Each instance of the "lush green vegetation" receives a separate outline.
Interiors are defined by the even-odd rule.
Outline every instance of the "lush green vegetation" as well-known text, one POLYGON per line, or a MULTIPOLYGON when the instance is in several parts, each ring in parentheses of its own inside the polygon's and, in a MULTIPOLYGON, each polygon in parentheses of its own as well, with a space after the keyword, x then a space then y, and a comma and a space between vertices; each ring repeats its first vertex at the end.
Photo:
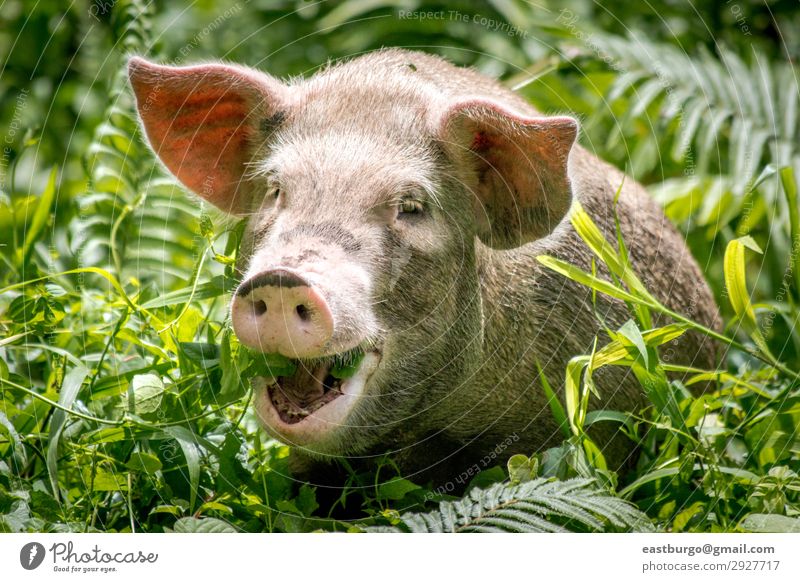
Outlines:
POLYGON ((297 1, 199 2, 188 7, 164 2, 39 2, 35 8, 14 0, 5 3, 0 38, 0 132, 3 142, 0 182, 0 531, 304 531, 320 529, 611 531, 658 528, 675 532, 800 529, 800 226, 797 185, 800 174, 800 92, 795 61, 800 55, 800 16, 790 3, 741 0, 736 4, 657 2, 641 7, 576 0, 547 9, 516 1, 427 3, 350 1, 315 4, 297 1), (680 227, 717 295, 725 324, 721 335, 680 317, 665 327, 652 329, 651 315, 666 312, 628 268, 624 240, 604 240, 578 207, 571 220, 614 279, 606 282, 547 256, 540 260, 562 274, 629 303, 632 319, 619 330, 609 330, 593 354, 578 354, 564 372, 566 397, 550 407, 563 426, 562 446, 511 459, 474 477, 467 498, 455 501, 402 478, 388 459, 368 471, 352 472, 339 500, 321 505, 315 488, 295 483, 287 468, 291 449, 267 439, 249 411, 248 378, 255 364, 240 350, 224 319, 240 227, 192 201, 163 173, 141 141, 123 71, 126 54, 133 52, 178 62, 224 57, 284 75, 306 74, 327 61, 387 45, 423 48, 500 77, 546 112, 572 112, 582 117, 582 143, 646 183, 680 227), (686 384, 671 379, 658 353, 688 329, 700 329, 728 345, 728 358, 720 370, 690 370, 686 384), (651 406, 641 411, 587 411, 594 370, 610 365, 631 367, 646 391, 651 406), (610 471, 586 429, 597 421, 616 422, 642 450, 637 466, 624 476, 610 471), (686 385, 712 381, 714 390, 694 398, 686 385), (444 10, 442 18, 408 18, 399 12, 444 10))

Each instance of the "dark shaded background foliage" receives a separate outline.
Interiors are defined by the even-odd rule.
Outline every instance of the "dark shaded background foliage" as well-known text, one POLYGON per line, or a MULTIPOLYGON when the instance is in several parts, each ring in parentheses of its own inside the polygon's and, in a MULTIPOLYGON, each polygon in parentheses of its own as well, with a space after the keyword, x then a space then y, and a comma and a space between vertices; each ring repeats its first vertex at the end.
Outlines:
MULTIPOLYGON (((537 2, 535 6, 519 0, 476 2, 357 1, 329 2, 252 0, 217 2, 8 0, 0 13, 0 253, 0 379, 4 380, 0 418, 0 529, 228 529, 218 518, 245 530, 343 529, 347 524, 321 519, 346 507, 370 524, 400 524, 398 509, 433 509, 440 496, 397 476, 389 461, 378 461, 374 472, 353 474, 337 505, 320 509, 315 489, 294 483, 285 468, 288 449, 265 440, 247 412, 248 394, 239 380, 252 366, 224 325, 224 290, 230 286, 237 230, 216 214, 201 210, 162 174, 138 135, 123 71, 126 54, 137 53, 177 63, 223 58, 260 68, 278 76, 307 75, 330 61, 389 45, 432 51, 505 80, 547 113, 570 111, 582 119, 582 143, 646 183, 685 233, 718 296, 730 336, 761 350, 759 337, 789 373, 800 366, 795 258, 790 176, 780 169, 798 166, 800 103, 795 62, 800 52, 800 14, 794 1, 537 2), (746 234, 764 253, 748 252, 742 271, 753 289, 754 323, 730 306, 723 256, 730 242, 746 234), (401 11, 444 12, 445 18, 400 18, 401 11), (104 269, 42 280, 38 277, 78 268, 104 269)), ((781 528, 798 513, 799 410, 797 377, 767 367, 747 349, 733 349, 715 393, 693 400, 681 386, 671 386, 679 412, 651 409, 624 419, 644 452, 638 468, 621 483, 588 455, 578 435, 566 434, 563 447, 510 463, 511 481, 524 484, 534 477, 591 477, 632 500, 658 525, 675 530, 736 529, 761 518, 761 528, 781 528)), ((632 521, 607 515, 572 528, 632 528, 632 521)), ((506 479, 507 472, 497 468, 481 473, 473 484, 485 486, 506 479)))

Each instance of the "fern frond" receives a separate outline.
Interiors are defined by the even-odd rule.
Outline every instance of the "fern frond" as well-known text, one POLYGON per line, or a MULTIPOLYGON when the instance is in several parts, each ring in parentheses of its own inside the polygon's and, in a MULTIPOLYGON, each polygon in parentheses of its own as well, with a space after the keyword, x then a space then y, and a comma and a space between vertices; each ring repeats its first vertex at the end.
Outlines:
MULTIPOLYGON (((108 89, 109 103, 104 122, 96 128, 85 162, 87 173, 90 179, 90 192, 79 201, 83 220, 76 224, 74 247, 80 248, 82 263, 113 269, 124 280, 132 276, 144 282, 158 281, 160 287, 168 287, 176 278, 185 280, 190 277, 196 261, 198 233, 197 208, 186 199, 180 188, 172 179, 164 177, 141 137, 131 93, 128 88, 124 62, 120 59, 118 71, 108 89)), ((111 22, 116 44, 122 47, 121 55, 149 52, 149 24, 151 5, 137 0, 121 0, 114 5, 111 22)))
MULTIPOLYGON (((580 75, 579 85, 595 99, 583 102, 587 130, 603 156, 625 167, 637 178, 666 169, 667 175, 650 174, 652 179, 669 179, 652 190, 674 221, 691 220, 692 227, 704 226, 711 237, 743 216, 750 216, 753 204, 779 216, 787 214, 778 179, 758 180, 765 168, 791 166, 800 172, 800 70, 790 61, 770 61, 756 50, 746 61, 734 51, 720 46, 716 55, 706 50, 690 55, 677 46, 650 41, 641 32, 622 37, 592 31, 577 48, 574 39, 569 40, 574 67, 569 70, 580 75)), ((783 235, 787 228, 774 231, 775 243, 783 249, 788 243, 783 235)), ((751 223, 739 225, 739 235, 746 234, 751 223)), ((568 73, 564 80, 577 81, 568 73)))
POLYGON ((438 510, 427 513, 408 513, 400 516, 400 524, 395 527, 374 527, 369 531, 391 531, 445 533, 478 532, 587 532, 622 531, 653 531, 646 516, 633 506, 598 487, 593 480, 575 479, 564 481, 537 479, 516 485, 501 482, 486 489, 473 489, 462 500, 441 502, 438 510))
MULTIPOLYGON (((732 50, 720 48, 718 57, 705 51, 693 56, 672 45, 653 43, 637 33, 628 38, 598 34, 592 36, 592 57, 596 59, 597 52, 610 59, 619 74, 606 95, 610 105, 625 99, 627 112, 622 124, 632 122, 654 108, 660 125, 673 140, 671 155, 675 161, 686 161, 691 149, 695 152, 698 173, 716 172, 736 175, 735 193, 741 194, 765 162, 785 165, 798 155, 800 147, 800 126, 797 119, 799 94, 797 69, 789 62, 771 62, 756 52, 749 66, 732 50)), ((609 139, 616 140, 621 136, 615 134, 609 139)))

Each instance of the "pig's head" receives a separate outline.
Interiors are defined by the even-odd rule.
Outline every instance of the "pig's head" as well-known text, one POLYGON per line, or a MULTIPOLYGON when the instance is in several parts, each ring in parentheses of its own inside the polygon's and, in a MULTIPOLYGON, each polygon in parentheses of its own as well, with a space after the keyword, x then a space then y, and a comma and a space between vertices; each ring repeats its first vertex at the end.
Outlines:
POLYGON ((325 70, 312 78, 286 84, 255 70, 221 63, 172 68, 133 58, 128 69, 143 125, 152 148, 164 164, 184 185, 222 210, 249 219, 240 255, 241 282, 232 299, 231 318, 237 338, 250 349, 295 359, 298 371, 289 376, 254 381, 256 411, 269 432, 281 440, 320 455, 358 453, 403 443, 448 422, 446 402, 474 377, 484 358, 480 254, 509 249, 548 235, 564 216, 572 202, 566 162, 578 128, 573 118, 525 116, 493 95, 470 94, 457 81, 460 70, 437 60, 436 66, 451 73, 456 82, 413 62, 416 54, 395 51, 371 60, 361 59, 325 70), (362 357, 349 378, 335 378, 331 368, 362 357))

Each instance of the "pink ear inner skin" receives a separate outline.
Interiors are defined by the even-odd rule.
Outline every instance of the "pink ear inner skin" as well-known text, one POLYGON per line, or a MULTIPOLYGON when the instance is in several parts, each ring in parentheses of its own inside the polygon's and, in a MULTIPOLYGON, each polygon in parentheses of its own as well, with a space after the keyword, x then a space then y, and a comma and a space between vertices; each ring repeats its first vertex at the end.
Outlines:
POLYGON ((473 141, 470 149, 477 152, 483 151, 490 147, 491 141, 486 133, 487 132, 476 132, 474 135, 473 141))
POLYGON ((249 141, 257 126, 257 117, 267 104, 268 91, 263 80, 254 72, 225 65, 205 65, 189 67, 168 67, 153 64, 135 57, 129 64, 129 74, 146 134, 154 150, 168 169, 187 187, 222 210, 233 213, 242 212, 243 193, 238 190, 250 154, 249 141))
POLYGON ((476 194, 495 231, 511 233, 518 227, 523 230, 517 233, 518 243, 546 236, 565 214, 571 202, 571 193, 567 170, 568 155, 577 134, 577 121, 567 117, 531 117, 518 114, 491 100, 476 98, 455 103, 446 110, 441 119, 440 130, 448 141, 458 140, 458 127, 468 130, 469 148, 475 155, 477 177, 476 194))

